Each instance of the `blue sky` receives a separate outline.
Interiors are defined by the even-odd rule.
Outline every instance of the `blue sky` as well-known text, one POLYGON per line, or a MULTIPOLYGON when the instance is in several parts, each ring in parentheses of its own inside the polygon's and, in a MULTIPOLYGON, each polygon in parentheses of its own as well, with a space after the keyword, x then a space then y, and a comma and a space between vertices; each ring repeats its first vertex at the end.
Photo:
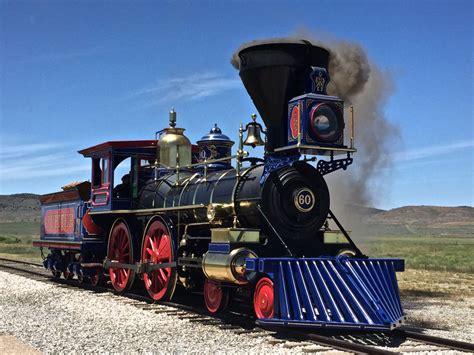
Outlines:
POLYGON ((286 36, 304 29, 317 37, 353 41, 365 47, 371 60, 391 74, 394 82, 393 92, 385 106, 385 114, 400 130, 400 139, 392 146, 395 160, 375 206, 389 208, 405 205, 473 205, 474 134, 473 119, 473 1, 373 1, 185 1, 181 2, 15 1, 0 1, 0 194, 23 192, 47 193, 71 181, 89 178, 89 162, 75 151, 107 140, 150 139, 157 130, 167 126, 167 113, 172 106, 178 111, 178 121, 193 141, 198 140, 216 121, 225 133, 236 139, 239 122, 246 122, 255 109, 229 60, 232 53, 241 43, 255 39, 286 36))

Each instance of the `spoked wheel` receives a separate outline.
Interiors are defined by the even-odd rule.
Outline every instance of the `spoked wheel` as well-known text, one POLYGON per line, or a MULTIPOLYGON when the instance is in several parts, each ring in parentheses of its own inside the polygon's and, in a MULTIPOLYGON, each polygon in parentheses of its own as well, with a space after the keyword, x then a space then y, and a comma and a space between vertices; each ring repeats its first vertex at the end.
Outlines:
MULTIPOLYGON (((133 248, 131 234, 126 222, 122 220, 119 220, 115 222, 110 235, 107 256, 109 260, 121 263, 132 264, 133 262, 133 248)), ((117 268, 109 268, 109 274, 112 285, 116 291, 121 292, 131 287, 135 276, 135 272, 129 269, 117 268)))
POLYGON ((204 298, 206 307, 210 313, 216 313, 224 310, 228 303, 229 297, 229 293, 221 288, 219 284, 209 280, 210 279, 206 279, 204 285, 204 298))
POLYGON ((97 286, 103 283, 103 274, 101 269, 100 268, 96 268, 92 276, 90 276, 90 279, 89 279, 92 286, 97 286))
POLYGON ((69 273, 68 267, 70 262, 74 260, 74 256, 69 253, 65 252, 65 256, 64 258, 66 265, 66 267, 64 271, 63 272, 63 277, 68 280, 72 280, 74 278, 74 274, 70 272, 69 273))
POLYGON ((63 271, 63 277, 68 280, 72 280, 74 276, 74 274, 70 272, 67 269, 63 271))
MULTIPOLYGON (((142 246, 142 263, 149 262, 153 264, 170 263, 174 261, 174 256, 173 241, 169 229, 160 219, 154 219, 147 226, 142 246)), ((166 300, 171 298, 175 288, 177 276, 176 268, 166 267, 167 268, 156 269, 143 274, 144 285, 151 298, 156 301, 161 300, 166 300)))
POLYGON ((254 310, 256 315, 258 319, 268 318, 272 318, 274 314, 274 292, 273 283, 271 279, 267 277, 263 277, 257 282, 254 293, 254 310))

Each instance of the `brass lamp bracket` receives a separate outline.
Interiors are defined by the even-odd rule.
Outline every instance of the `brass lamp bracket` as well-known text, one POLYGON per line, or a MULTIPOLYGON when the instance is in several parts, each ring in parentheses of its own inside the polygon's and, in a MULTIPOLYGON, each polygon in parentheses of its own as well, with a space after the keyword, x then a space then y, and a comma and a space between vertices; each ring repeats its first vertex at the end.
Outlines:
POLYGON ((333 157, 331 154, 331 160, 328 161, 324 160, 320 160, 317 165, 317 170, 322 174, 320 175, 325 175, 337 170, 341 169, 346 170, 348 166, 352 164, 353 160, 353 158, 351 158, 350 153, 347 153, 347 157, 343 159, 333 159, 333 157))

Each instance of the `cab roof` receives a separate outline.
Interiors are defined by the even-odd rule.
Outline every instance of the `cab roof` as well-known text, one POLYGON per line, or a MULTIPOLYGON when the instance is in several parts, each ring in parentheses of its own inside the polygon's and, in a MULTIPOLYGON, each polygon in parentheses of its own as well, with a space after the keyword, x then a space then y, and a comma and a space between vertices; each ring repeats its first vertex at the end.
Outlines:
POLYGON ((106 142, 78 151, 81 154, 85 157, 89 157, 96 156, 100 152, 110 151, 125 152, 129 152, 132 150, 136 149, 139 151, 145 149, 156 149, 157 140, 137 140, 135 141, 110 141, 106 142))

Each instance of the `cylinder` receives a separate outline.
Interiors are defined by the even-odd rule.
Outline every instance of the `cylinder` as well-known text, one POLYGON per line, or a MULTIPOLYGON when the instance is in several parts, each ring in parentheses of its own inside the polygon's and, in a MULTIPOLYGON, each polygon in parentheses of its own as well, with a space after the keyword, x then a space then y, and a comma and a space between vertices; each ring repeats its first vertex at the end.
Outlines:
POLYGON ((211 280, 219 282, 227 282, 237 284, 245 284, 254 276, 253 273, 248 275, 246 273, 245 262, 246 258, 255 258, 258 256, 252 251, 245 248, 238 248, 233 250, 228 254, 222 253, 208 252, 203 256, 202 267, 204 274, 211 280))

